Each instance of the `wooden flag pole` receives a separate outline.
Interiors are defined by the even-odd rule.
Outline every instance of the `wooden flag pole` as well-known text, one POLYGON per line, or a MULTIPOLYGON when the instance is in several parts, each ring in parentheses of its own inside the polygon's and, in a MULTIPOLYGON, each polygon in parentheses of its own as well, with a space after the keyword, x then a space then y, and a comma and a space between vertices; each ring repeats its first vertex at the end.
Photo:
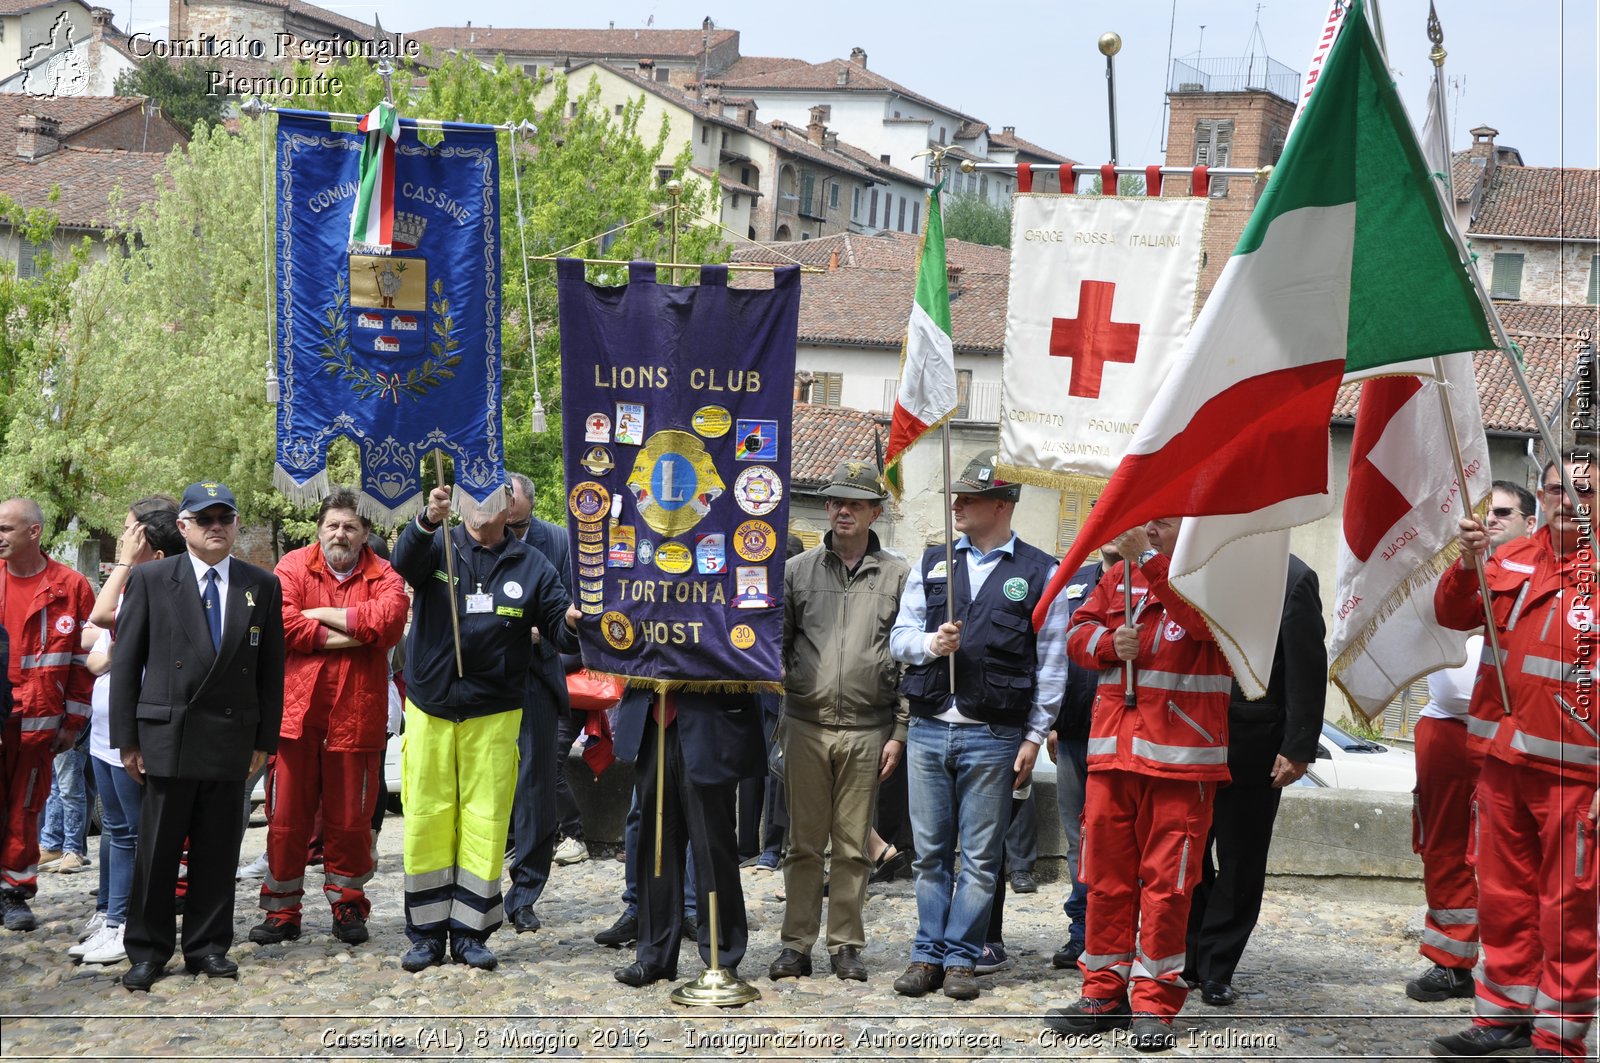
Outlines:
MULTIPOLYGON (((457 582, 455 574, 454 551, 448 513, 443 528, 445 533, 443 551, 445 555, 447 582, 449 589, 451 604, 450 612, 455 656, 458 678, 464 678, 464 667, 461 641, 457 589, 457 582)), ((434 452, 435 462, 436 484, 441 487, 445 486, 443 451, 436 448, 434 452)))

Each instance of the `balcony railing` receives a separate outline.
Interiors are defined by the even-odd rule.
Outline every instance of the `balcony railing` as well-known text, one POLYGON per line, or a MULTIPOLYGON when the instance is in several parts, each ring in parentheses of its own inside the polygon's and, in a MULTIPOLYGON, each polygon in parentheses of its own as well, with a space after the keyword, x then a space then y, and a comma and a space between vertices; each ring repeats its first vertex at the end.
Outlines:
POLYGON ((1263 90, 1288 101, 1294 101, 1299 94, 1300 74, 1288 67, 1264 55, 1234 58, 1179 59, 1172 62, 1168 91, 1172 93, 1215 93, 1263 90))
POLYGON ((780 193, 777 198, 777 212, 782 213, 799 215, 800 197, 792 193, 780 193))

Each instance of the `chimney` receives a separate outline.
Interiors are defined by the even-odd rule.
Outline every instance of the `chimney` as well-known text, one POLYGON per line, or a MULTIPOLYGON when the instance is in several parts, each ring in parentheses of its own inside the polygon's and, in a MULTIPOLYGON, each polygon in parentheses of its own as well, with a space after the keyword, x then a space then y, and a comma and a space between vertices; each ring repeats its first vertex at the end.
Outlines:
POLYGON ((104 28, 110 25, 113 17, 113 12, 109 9, 102 7, 93 7, 90 11, 92 24, 98 32, 103 32, 104 28))
POLYGON ((18 116, 17 125, 17 154, 21 159, 36 160, 56 151, 60 146, 57 137, 60 125, 55 119, 27 114, 18 116))
MULTIPOLYGON (((752 125, 755 120, 755 116, 758 106, 754 99, 749 99, 739 105, 739 119, 741 123, 746 126, 752 125)), ((774 122, 774 126, 777 127, 778 123, 774 122)))
POLYGON ((850 62, 865 69, 867 68, 867 54, 865 50, 859 46, 852 48, 850 55, 850 62))
POLYGON ((841 87, 847 85, 849 81, 849 71, 847 67, 841 66, 836 73, 836 85, 841 87))
POLYGON ((638 60, 637 69, 638 75, 644 80, 649 81, 653 80, 654 72, 654 60, 651 58, 642 58, 638 60))
POLYGON ((831 253, 828 268, 829 272, 838 271, 840 260, 840 253, 836 247, 831 253))
POLYGON ((818 105, 809 108, 809 121, 807 127, 807 138, 813 145, 823 146, 826 129, 824 122, 825 107, 818 105))
POLYGON ((1008 125, 1002 127, 1002 134, 1010 136, 1014 136, 1016 127, 1013 125, 1008 125))
POLYGON ((950 298, 954 299, 962 292, 961 278, 964 271, 964 267, 947 262, 947 284, 950 298))
POLYGON ((1470 131, 1474 139, 1470 151, 1470 157, 1483 159, 1484 181, 1493 174, 1497 166, 1498 156, 1495 141, 1499 131, 1486 125, 1482 125, 1470 131))
POLYGON ((826 131, 824 134, 824 141, 823 145, 825 149, 831 152, 837 151, 838 139, 838 134, 833 131, 826 131))

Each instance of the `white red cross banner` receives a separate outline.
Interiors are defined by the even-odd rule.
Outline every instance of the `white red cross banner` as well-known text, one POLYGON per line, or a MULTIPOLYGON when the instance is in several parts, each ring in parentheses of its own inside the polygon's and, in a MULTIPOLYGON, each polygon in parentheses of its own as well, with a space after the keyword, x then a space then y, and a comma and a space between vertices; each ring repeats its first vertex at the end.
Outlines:
POLYGON ((1043 194, 1019 194, 1013 197, 1012 257, 1003 367, 1000 461, 1005 477, 1050 486, 1072 486, 1086 478, 1104 481, 1116 467, 1187 336, 1195 312, 1207 208, 1206 199, 1043 194))

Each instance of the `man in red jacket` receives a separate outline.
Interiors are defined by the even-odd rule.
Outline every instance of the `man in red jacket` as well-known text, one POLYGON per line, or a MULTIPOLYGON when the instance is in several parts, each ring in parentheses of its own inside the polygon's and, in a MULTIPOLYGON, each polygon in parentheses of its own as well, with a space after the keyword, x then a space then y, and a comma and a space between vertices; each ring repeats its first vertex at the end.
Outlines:
POLYGON ((0 915, 7 930, 28 931, 38 924, 26 901, 36 893, 40 810, 49 791, 54 754, 70 748, 89 721, 92 682, 79 634, 93 606, 94 595, 84 576, 44 555, 41 548, 43 514, 35 501, 15 497, 0 505, 0 622, 10 635, 9 678, 14 695, 14 710, 0 730, 0 915))
POLYGON ((355 492, 339 487, 325 498, 316 516, 318 541, 285 556, 275 570, 282 585, 286 654, 284 711, 279 749, 267 783, 268 867, 259 900, 267 917, 248 934, 256 944, 275 944, 300 937, 308 841, 319 806, 323 813, 324 892, 332 907, 333 936, 350 945, 366 942, 370 902, 362 889, 373 873, 370 824, 380 792, 379 771, 385 745, 390 651, 402 636, 409 603, 403 581, 390 565, 366 547, 371 525, 358 511, 355 492))
POLYGON ((1532 536, 1501 544, 1489 556, 1489 534, 1475 519, 1460 521, 1461 559, 1441 576, 1433 601, 1440 624, 1466 630, 1484 621, 1476 568, 1482 565, 1498 634, 1509 707, 1504 704, 1492 669, 1480 673, 1470 706, 1473 743, 1488 748, 1476 789, 1475 854, 1481 958, 1475 977, 1475 1025, 1431 1042, 1433 1055, 1468 1058, 1532 1045, 1539 1056, 1581 1059, 1594 1013, 1597 981, 1596 825, 1600 802, 1600 713, 1596 712, 1594 485, 1591 451, 1567 452, 1544 468, 1540 492, 1548 522, 1532 536), (1567 494, 1563 468, 1575 492, 1567 494))
POLYGON ((1074 612, 1067 645, 1069 659, 1101 675, 1091 721, 1080 874, 1088 887, 1087 934, 1079 965, 1084 974, 1082 1000, 1052 1011, 1045 1022, 1056 1032, 1078 1034, 1129 1027, 1129 1044, 1145 1052, 1175 1047, 1172 1023, 1188 993, 1183 977, 1190 898, 1200 874, 1217 784, 1229 781, 1227 724, 1232 675, 1202 616, 1169 588, 1168 566, 1183 520, 1157 519, 1120 537, 1114 545, 1122 560, 1105 573, 1088 601, 1074 612), (1124 609, 1124 571, 1134 564, 1134 608, 1130 618, 1124 609), (1135 664, 1135 704, 1126 705, 1124 661, 1135 664))

